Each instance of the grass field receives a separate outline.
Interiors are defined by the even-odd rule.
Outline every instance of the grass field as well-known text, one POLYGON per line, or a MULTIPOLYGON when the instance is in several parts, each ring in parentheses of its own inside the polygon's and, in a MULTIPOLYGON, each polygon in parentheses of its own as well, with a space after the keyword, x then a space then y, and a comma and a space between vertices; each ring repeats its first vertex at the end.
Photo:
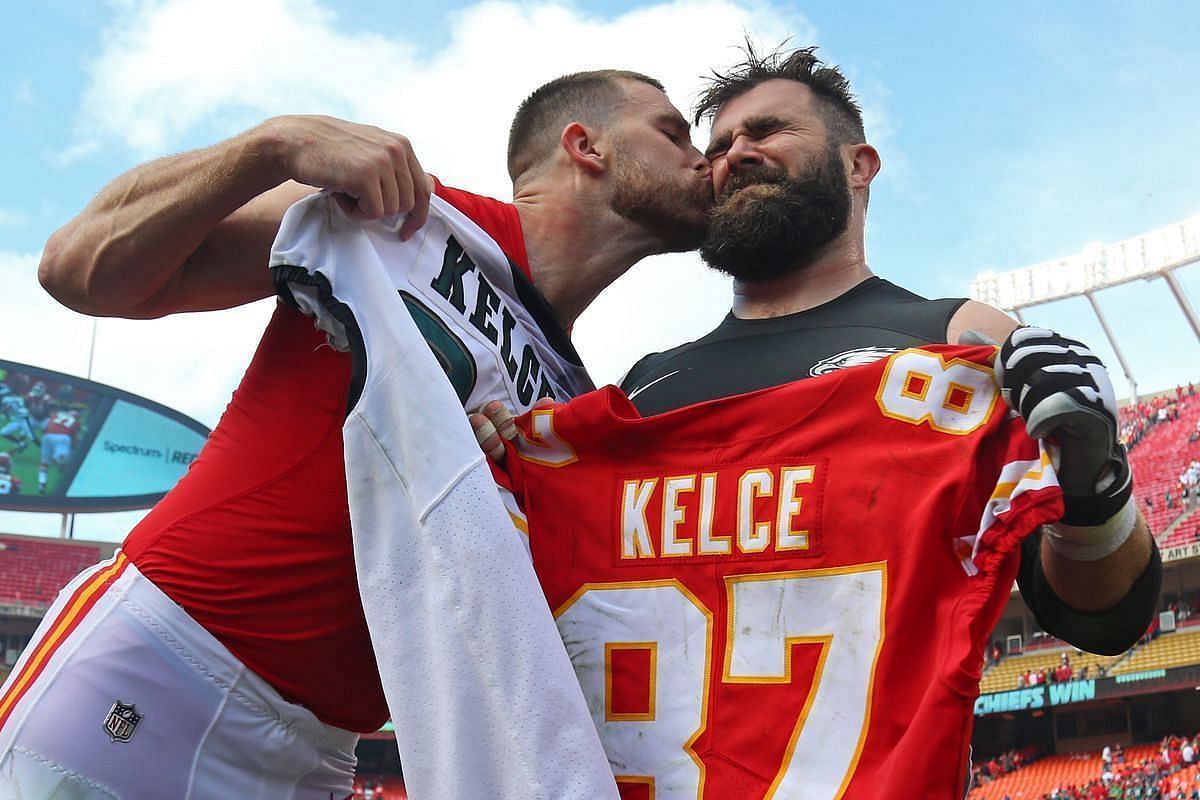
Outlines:
MULTIPOLYGON (((37 475, 40 458, 40 447, 31 441, 27 445, 23 451, 18 451, 16 443, 6 439, 0 439, 0 451, 8 452, 12 460, 12 474, 21 481, 21 494, 28 494, 37 493, 38 487, 37 475)), ((54 484, 58 481, 57 470, 52 468, 47 491, 52 491, 54 484)))

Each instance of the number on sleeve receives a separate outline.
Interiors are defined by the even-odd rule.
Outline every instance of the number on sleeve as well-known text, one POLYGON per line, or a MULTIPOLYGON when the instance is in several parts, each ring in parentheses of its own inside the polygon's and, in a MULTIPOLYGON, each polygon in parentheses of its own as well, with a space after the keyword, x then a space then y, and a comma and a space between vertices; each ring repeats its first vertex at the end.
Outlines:
POLYGON ((554 426, 554 408, 532 409, 530 419, 531 434, 527 436, 518 427, 518 435, 514 443, 521 458, 536 463, 553 467, 563 467, 578 461, 577 454, 570 444, 556 433, 554 426))
POLYGON ((912 348, 890 357, 877 394, 877 404, 885 416, 917 425, 926 423, 936 431, 956 435, 967 435, 982 426, 990 416, 997 401, 998 393, 993 374, 989 367, 957 359, 946 362, 937 354, 912 348))

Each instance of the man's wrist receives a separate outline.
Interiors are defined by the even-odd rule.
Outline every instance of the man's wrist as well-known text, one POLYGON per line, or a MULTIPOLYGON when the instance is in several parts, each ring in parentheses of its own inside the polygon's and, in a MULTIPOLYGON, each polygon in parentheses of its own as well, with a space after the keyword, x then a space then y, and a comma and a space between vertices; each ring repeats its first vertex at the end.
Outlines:
POLYGON ((288 120, 283 117, 274 117, 243 133, 235 155, 238 170, 248 176, 254 176, 251 180, 257 184, 261 184, 261 191, 265 191, 292 179, 287 160, 290 154, 288 138, 283 129, 288 120))
POLYGON ((1079 526, 1060 522, 1047 526, 1046 531, 1051 547, 1059 554, 1068 559, 1078 561, 1096 561, 1114 553, 1126 542, 1136 526, 1137 518, 1136 505, 1131 495, 1118 511, 1099 525, 1079 526))

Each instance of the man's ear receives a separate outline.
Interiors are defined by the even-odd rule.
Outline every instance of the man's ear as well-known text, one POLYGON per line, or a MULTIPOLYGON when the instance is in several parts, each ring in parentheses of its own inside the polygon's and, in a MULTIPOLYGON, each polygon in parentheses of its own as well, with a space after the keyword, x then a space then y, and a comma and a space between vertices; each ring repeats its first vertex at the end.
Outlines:
POLYGON ((849 187, 853 190, 868 188, 870 184, 881 168, 881 159, 876 149, 869 144, 861 143, 847 146, 847 152, 849 169, 847 178, 849 187))
POLYGON ((598 130, 577 122, 572 122, 564 127, 560 139, 560 145, 572 163, 584 170, 598 174, 607 169, 607 159, 597 150, 598 130))

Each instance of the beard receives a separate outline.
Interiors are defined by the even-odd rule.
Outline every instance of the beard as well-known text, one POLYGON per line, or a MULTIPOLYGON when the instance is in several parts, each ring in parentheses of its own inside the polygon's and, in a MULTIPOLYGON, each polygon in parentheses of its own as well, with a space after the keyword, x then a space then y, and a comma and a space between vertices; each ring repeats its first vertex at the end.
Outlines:
POLYGON ((710 213, 710 227, 699 252, 706 263, 742 282, 761 282, 791 274, 813 263, 827 245, 847 229, 851 205, 851 198, 839 150, 836 146, 811 160, 800 177, 792 177, 783 168, 762 165, 731 177, 710 213))
POLYGON ((668 178, 639 158, 627 156, 616 163, 614 189, 611 206, 614 212, 650 231, 660 244, 659 252, 683 252, 696 249, 703 242, 709 223, 709 211, 713 202, 711 183, 692 175, 668 178))

